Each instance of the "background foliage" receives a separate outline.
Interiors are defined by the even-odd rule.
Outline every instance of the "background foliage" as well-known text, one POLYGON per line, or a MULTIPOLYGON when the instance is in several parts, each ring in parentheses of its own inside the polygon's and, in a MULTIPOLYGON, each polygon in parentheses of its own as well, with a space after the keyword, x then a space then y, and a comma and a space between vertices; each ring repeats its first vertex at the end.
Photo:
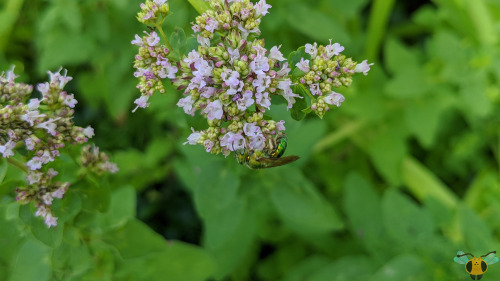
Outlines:
MULTIPOLYGON (((499 134, 500 72, 500 2, 492 0, 455 0, 415 1, 271 0, 271 13, 264 18, 261 27, 268 48, 281 44, 284 55, 309 42, 327 43, 330 37, 345 46, 347 55, 376 62, 368 76, 358 76, 351 88, 342 90, 347 102, 320 121, 316 116, 296 123, 283 108, 275 112, 277 118, 285 118, 289 143, 287 153, 301 156, 301 160, 288 166, 254 172, 238 165, 234 159, 209 155, 200 147, 182 146, 190 131, 182 110, 175 106, 180 94, 171 89, 164 95, 154 95, 148 109, 130 113, 138 93, 131 70, 135 48, 129 43, 142 28, 135 20, 140 1, 110 0, 73 1, 5 0, 0 3, 0 67, 5 70, 12 64, 25 73, 20 80, 33 83, 46 79, 45 71, 64 65, 75 78, 68 86, 80 103, 76 107, 77 125, 92 125, 96 130, 94 141, 118 163, 121 172, 98 184, 84 183, 73 187, 60 205, 61 222, 57 229, 49 229, 33 216, 29 206, 18 206, 12 193, 22 174, 0 161, 0 280, 312 280, 468 280, 464 267, 452 262, 458 249, 480 255, 500 248, 499 134)), ((197 14, 186 0, 170 0, 172 14, 164 24, 170 33, 177 25, 190 33, 189 24, 197 14)), ((484 277, 494 281, 500 277, 500 265, 492 265, 484 277)))

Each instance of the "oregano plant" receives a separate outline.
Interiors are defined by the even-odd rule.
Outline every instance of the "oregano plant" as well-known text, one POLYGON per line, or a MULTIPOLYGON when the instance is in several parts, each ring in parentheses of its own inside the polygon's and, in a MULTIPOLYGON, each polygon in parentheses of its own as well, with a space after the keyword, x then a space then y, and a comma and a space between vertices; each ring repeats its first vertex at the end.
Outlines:
POLYGON ((271 7, 265 0, 254 3, 248 0, 223 0, 191 1, 202 13, 192 24, 193 36, 187 37, 182 29, 176 29, 168 39, 162 24, 171 11, 167 0, 146 0, 136 18, 148 27, 141 36, 137 35, 131 43, 139 47, 134 63, 135 75, 139 80, 137 87, 142 95, 135 100, 136 109, 149 107, 149 98, 156 92, 165 93, 164 82, 170 81, 183 94, 177 104, 188 115, 200 114, 206 121, 204 125, 193 129, 185 144, 203 146, 207 152, 227 156, 234 153, 239 163, 257 169, 283 165, 295 161, 298 157, 281 158, 287 146, 285 120, 273 120, 268 113, 273 110, 273 104, 285 103, 293 119, 300 121, 308 114, 314 113, 321 118, 332 108, 340 107, 345 98, 339 91, 343 87, 350 87, 354 73, 368 74, 371 65, 365 60, 359 63, 343 55, 344 47, 339 43, 331 43, 327 45, 307 44, 286 56, 280 52, 280 45, 266 49, 259 27, 261 21, 271 7))

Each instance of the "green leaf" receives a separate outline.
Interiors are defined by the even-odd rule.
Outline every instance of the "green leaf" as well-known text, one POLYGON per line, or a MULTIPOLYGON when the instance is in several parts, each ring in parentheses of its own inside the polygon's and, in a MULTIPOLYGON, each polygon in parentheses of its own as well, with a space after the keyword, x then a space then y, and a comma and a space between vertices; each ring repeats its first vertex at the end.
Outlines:
POLYGON ((404 120, 396 118, 396 113, 392 120, 388 121, 379 132, 377 136, 370 140, 369 145, 369 151, 371 158, 377 169, 391 184, 396 185, 401 182, 401 168, 403 160, 407 152, 406 143, 406 124, 404 124, 404 120))
POLYGON ((307 114, 302 111, 308 107, 307 103, 306 98, 308 98, 308 95, 306 91, 310 91, 309 90, 304 88, 305 87, 301 84, 297 84, 293 86, 292 87, 293 94, 294 93, 299 95, 303 98, 295 98, 295 102, 292 107, 290 112, 293 119, 297 121, 299 121, 303 119, 306 115, 307 114))
POLYGON ((206 2, 202 0, 188 0, 189 2, 198 13, 201 14, 207 10, 209 8, 206 2))
POLYGON ((305 48, 306 47, 302 46, 295 51, 294 51, 289 54, 288 59, 289 67, 294 68, 297 63, 300 62, 301 58, 308 59, 310 60, 310 55, 305 53, 305 48))
POLYGON ((102 185, 102 181, 98 182, 92 175, 87 175, 86 180, 80 182, 75 185, 74 189, 80 192, 81 197, 82 201, 82 210, 93 211, 97 210, 101 212, 104 212, 108 210, 110 201, 110 191, 108 186, 102 185))
MULTIPOLYGON (((315 256, 308 257, 304 259, 297 264, 290 268, 290 269, 282 280, 285 281, 296 281, 309 280, 308 277, 312 276, 329 263, 329 259, 323 256, 317 255, 313 255, 315 256)), ((332 275, 328 276, 331 277, 332 275)))
POLYGON ((346 44, 350 43, 351 39, 349 35, 343 27, 331 17, 321 11, 316 9, 312 9, 308 4, 296 3, 291 2, 289 6, 289 11, 287 19, 288 24, 300 32, 309 37, 319 41, 325 41, 328 39, 334 37, 335 42, 342 42, 342 44, 346 44))
POLYGON ((344 208, 349 220, 349 224, 352 234, 364 244, 365 246, 373 255, 386 258, 393 252, 389 250, 390 242, 386 239, 380 239, 387 235, 384 229, 382 218, 382 210, 379 196, 375 191, 372 185, 357 172, 352 172, 348 174, 344 184, 344 198, 343 202, 344 208))
POLYGON ((198 183, 194 191, 194 200, 198 213, 202 218, 206 218, 231 204, 236 197, 240 183, 239 177, 226 168, 218 166, 204 166, 198 178, 198 183))
POLYGON ((327 233, 344 228, 342 221, 335 210, 305 177, 298 171, 294 169, 283 167, 284 168, 273 172, 274 175, 266 185, 270 192, 271 199, 280 217, 289 228, 298 233, 309 234, 318 234, 327 233), (274 186, 273 182, 281 182, 274 186))
POLYGON ((41 281, 50 280, 51 274, 50 256, 51 252, 50 248, 38 241, 29 238, 21 247, 16 258, 12 263, 10 270, 10 281, 41 281))
POLYGON ((8 164, 6 159, 2 157, 0 160, 0 184, 2 184, 4 179, 7 172, 8 164))
POLYGON ((404 280, 411 281, 426 280, 433 279, 427 275, 424 269, 424 265, 416 256, 412 255, 404 254, 406 255, 401 255, 394 258, 388 262, 376 273, 368 280, 373 281, 397 281, 404 280))
POLYGON ((363 281, 368 280, 372 274, 374 270, 374 262, 365 257, 361 256, 347 256, 340 259, 323 267, 318 269, 317 272, 313 273, 308 280, 313 281, 363 281))
POLYGON ((136 214, 136 194, 135 189, 131 186, 124 186, 114 191, 111 195, 110 204, 109 208, 106 213, 101 216, 97 218, 98 223, 103 227, 104 231, 114 228, 120 227, 126 224, 128 220, 135 218, 136 214))
POLYGON ((252 247, 255 236, 255 223, 253 217, 247 212, 248 206, 245 200, 233 200, 232 203, 224 208, 218 208, 218 211, 203 219, 205 230, 203 239, 206 249, 214 258, 218 266, 214 274, 215 278, 220 279, 232 272, 236 269, 251 252, 252 247))
POLYGON ((424 209, 420 208, 408 198, 400 193, 398 190, 391 189, 385 192, 382 203, 383 222, 387 233, 391 236, 394 242, 401 247, 406 248, 417 247, 424 247, 432 236, 435 227, 431 215, 424 209))
POLYGON ((175 58, 176 61, 180 61, 180 60, 182 56, 182 50, 186 43, 186 36, 183 29, 178 27, 177 26, 170 36, 169 40, 170 44, 172 47, 172 51, 171 55, 175 58))
POLYGON ((29 205, 22 205, 19 210, 20 211, 19 215, 23 222, 28 226, 32 233, 35 238, 42 242, 46 245, 53 248, 59 246, 62 240, 65 225, 62 223, 58 223, 57 227, 53 227, 49 228, 41 217, 35 217, 34 214, 36 210, 29 205))
POLYGON ((407 68, 411 67, 412 68, 419 67, 419 55, 420 53, 416 50, 406 45, 403 45, 401 42, 394 38, 389 38, 385 44, 384 52, 384 56, 385 62, 388 68, 393 74, 397 74, 401 71, 403 71, 407 68))
POLYGON ((164 244, 165 248, 162 252, 124 261, 118 265, 116 274, 117 280, 159 280, 180 281, 201 281, 210 280, 215 268, 215 265, 211 257, 201 248, 178 241, 172 241, 164 244))
POLYGON ((103 236, 103 240, 108 243, 115 246, 123 258, 128 259, 140 257, 148 254, 157 253, 165 250, 167 245, 165 240, 162 236, 155 232, 144 223, 136 219, 131 219, 122 227, 108 232, 103 236))
POLYGON ((480 217, 472 210, 468 207, 464 205, 460 205, 458 209, 459 223, 461 232, 464 234, 464 240, 466 247, 472 251, 490 252, 489 248, 490 249, 494 249, 498 247, 498 242, 494 239, 492 235, 492 231, 480 217))

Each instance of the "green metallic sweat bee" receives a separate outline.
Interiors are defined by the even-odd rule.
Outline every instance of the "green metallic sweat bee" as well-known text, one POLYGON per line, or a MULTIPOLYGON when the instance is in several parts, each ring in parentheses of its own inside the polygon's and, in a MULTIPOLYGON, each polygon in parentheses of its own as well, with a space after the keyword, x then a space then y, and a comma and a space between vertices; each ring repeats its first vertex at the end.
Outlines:
POLYGON ((301 157, 295 155, 291 156, 282 157, 287 147, 287 139, 285 135, 281 135, 274 139, 269 141, 269 148, 264 151, 252 151, 244 150, 235 151, 235 156, 239 164, 245 164, 248 168, 253 169, 261 169, 275 167, 285 165, 293 162, 299 159, 301 157))

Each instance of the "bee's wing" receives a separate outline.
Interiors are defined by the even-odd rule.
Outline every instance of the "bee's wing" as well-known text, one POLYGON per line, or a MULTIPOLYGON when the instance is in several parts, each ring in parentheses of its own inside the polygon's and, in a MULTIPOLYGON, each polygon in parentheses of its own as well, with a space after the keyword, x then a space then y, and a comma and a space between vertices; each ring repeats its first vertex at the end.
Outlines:
POLYGON ((488 265, 496 263, 500 260, 499 259, 494 252, 490 252, 492 253, 487 254, 483 259, 488 265))
POLYGON ((278 158, 261 158, 258 160, 262 162, 265 164, 264 167, 264 168, 268 168, 280 166, 288 164, 293 162, 299 159, 301 157, 294 155, 290 156, 289 156, 278 158))
POLYGON ((466 264, 469 260, 469 258, 465 255, 463 254, 466 254, 462 251, 458 251, 456 256, 454 257, 454 261, 457 263, 462 264, 466 264))

